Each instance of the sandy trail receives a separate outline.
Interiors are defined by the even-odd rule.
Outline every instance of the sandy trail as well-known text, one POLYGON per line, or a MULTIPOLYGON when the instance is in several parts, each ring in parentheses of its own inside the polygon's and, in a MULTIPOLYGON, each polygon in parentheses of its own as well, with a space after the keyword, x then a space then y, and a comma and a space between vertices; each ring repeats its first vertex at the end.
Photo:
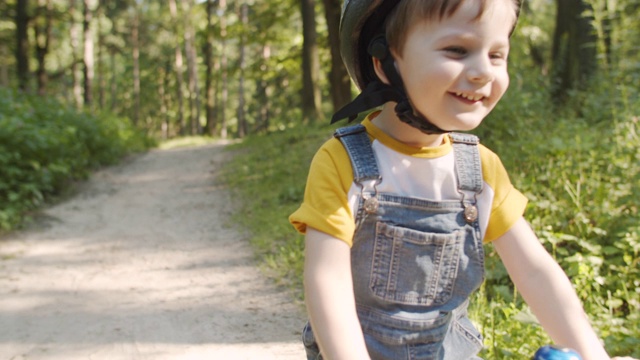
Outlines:
POLYGON ((304 359, 304 352, 298 338, 304 318, 299 305, 294 304, 290 295, 276 288, 257 269, 245 237, 229 223, 231 201, 225 188, 215 177, 228 155, 223 150, 223 143, 184 149, 153 151, 95 174, 74 197, 45 211, 32 229, 10 234, 0 239, 0 359, 155 359, 304 359))

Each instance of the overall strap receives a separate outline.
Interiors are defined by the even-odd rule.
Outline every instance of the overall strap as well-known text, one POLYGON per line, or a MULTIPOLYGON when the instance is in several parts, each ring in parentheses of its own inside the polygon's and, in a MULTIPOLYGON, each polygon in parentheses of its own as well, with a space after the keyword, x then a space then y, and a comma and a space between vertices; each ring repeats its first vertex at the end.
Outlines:
POLYGON ((483 188, 482 166, 481 165, 479 149, 479 138, 473 134, 449 133, 454 151, 455 167, 459 190, 473 192, 477 194, 481 192, 483 188))
POLYGON ((362 124, 356 125, 340 128, 335 131, 334 136, 341 141, 347 152, 350 158, 354 174, 354 181, 359 184, 363 184, 364 181, 377 180, 381 179, 376 158, 372 148, 370 139, 366 132, 366 129, 362 124))

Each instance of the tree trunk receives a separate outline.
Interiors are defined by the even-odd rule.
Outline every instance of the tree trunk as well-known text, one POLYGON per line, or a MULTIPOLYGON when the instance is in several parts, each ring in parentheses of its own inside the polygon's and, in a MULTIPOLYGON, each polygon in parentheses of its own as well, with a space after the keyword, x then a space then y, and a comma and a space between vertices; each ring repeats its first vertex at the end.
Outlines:
MULTIPOLYGON (((4 62, 0 64, 0 86, 8 87, 9 85, 9 68, 6 63, 5 64, 4 62)), ((0 44, 0 57, 3 58, 10 56, 6 44, 0 44)))
POLYGON ((138 124, 140 120, 141 108, 141 89, 140 66, 140 42, 139 38, 140 24, 140 16, 139 14, 140 10, 137 5, 134 5, 134 10, 132 27, 131 32, 132 51, 133 71, 133 113, 132 118, 134 126, 138 124))
POLYGON ((221 56, 220 60, 222 89, 221 90, 220 115, 221 122, 220 135, 221 139, 227 139, 228 134, 226 114, 226 110, 228 99, 228 60, 226 52, 226 40, 227 34, 225 13, 226 9, 226 0, 219 0, 220 26, 221 56))
MULTIPOLYGON (((220 126, 221 118, 221 111, 220 113, 221 105, 221 101, 220 96, 221 92, 220 90, 221 80, 221 76, 216 75, 214 79, 213 92, 214 92, 213 99, 213 113, 214 121, 213 126, 210 131, 211 136, 216 136, 218 133, 218 127, 220 126)), ((219 56, 214 59, 214 74, 221 74, 221 60, 219 56)))
POLYGON ((584 85, 597 68, 596 36, 592 23, 592 18, 584 14, 592 8, 583 0, 557 0, 557 13, 552 52, 553 64, 552 75, 555 81, 552 91, 553 98, 561 103, 565 98, 569 90, 584 85))
POLYGON ((186 127, 184 113, 184 94, 183 90, 184 76, 183 62, 180 38, 181 37, 177 35, 179 26, 176 0, 169 0, 170 11, 176 34, 175 39, 176 39, 175 48, 175 69, 177 85, 176 83, 178 114, 177 122, 179 130, 178 129, 179 134, 184 135, 186 127))
POLYGON ((320 66, 319 65, 316 28, 315 11, 315 0, 301 0, 301 7, 303 26, 303 36, 302 65, 303 81, 302 102, 303 118, 304 122, 317 120, 320 116, 320 107, 321 99, 320 90, 318 84, 320 66))
POLYGON ((71 67, 72 81, 72 90, 74 102, 77 109, 82 109, 83 97, 80 72, 78 68, 78 54, 80 46, 80 25, 77 19, 76 0, 70 0, 69 5, 69 15, 71 20, 70 31, 70 44, 72 55, 72 63, 71 67))
POLYGON ((29 17, 27 12, 28 4, 28 0, 16 0, 16 13, 15 17, 16 31, 16 48, 15 53, 17 68, 18 86, 21 91, 29 91, 29 82, 30 76, 29 71, 29 48, 28 29, 29 17))
POLYGON ((48 82, 48 75, 46 67, 46 58, 49 52, 51 38, 52 22, 52 4, 51 0, 38 0, 38 8, 34 28, 36 44, 36 56, 38 65, 37 72, 37 89, 39 95, 43 96, 45 95, 48 82))
POLYGON ((216 128, 215 104, 216 100, 216 92, 214 86, 214 48, 213 43, 215 39, 214 32, 213 17, 215 13, 214 5, 215 7, 214 0, 207 0, 206 3, 207 17, 206 38, 207 40, 204 47, 204 52, 206 71, 205 87, 206 89, 206 116, 205 133, 209 135, 214 135, 216 128))
POLYGON ((244 0, 240 6, 240 19, 243 29, 240 36, 239 53, 239 65, 238 100, 237 116, 238 126, 238 137, 243 139, 247 134, 247 122, 245 112, 245 90, 244 86, 245 78, 246 56, 246 29, 248 25, 248 6, 244 0))
POLYGON ((611 48, 613 48, 612 57, 616 60, 611 60, 620 71, 630 71, 637 74, 638 63, 637 59, 640 59, 640 48, 637 39, 640 39, 640 22, 637 20, 640 19, 640 1, 631 1, 621 7, 617 13, 615 19, 616 34, 615 39, 611 39, 612 43, 611 48), (635 39, 635 41, 627 41, 631 39, 635 39))
POLYGON ((84 50, 84 67, 83 71, 84 79, 84 104, 89 107, 92 105, 93 99, 93 90, 92 92, 94 75, 94 43, 91 30, 92 12, 90 8, 90 0, 83 0, 83 28, 84 50))
POLYGON ((110 49, 110 74, 111 72, 110 81, 110 99, 111 97, 110 109, 112 112, 116 112, 118 87, 117 80, 117 70, 116 53, 115 49, 110 49))
POLYGON ((97 26, 98 44, 97 54, 96 61, 96 69, 97 75, 96 75, 98 86, 98 104, 100 109, 105 109, 105 102, 106 82, 104 74, 104 55, 105 37, 103 33, 104 6, 104 0, 98 0, 98 7, 96 11, 98 16, 97 26))
MULTIPOLYGON (((270 103, 268 93, 268 82, 264 77, 260 77, 257 81, 256 90, 256 94, 259 105, 259 109, 257 123, 257 132, 268 132, 270 124, 269 121, 269 105, 270 103)), ((260 66, 261 71, 267 71, 267 62, 270 56, 271 51, 269 45, 263 45, 262 54, 262 63, 260 66)))
POLYGON ((158 96, 160 103, 161 127, 161 133, 162 139, 168 139, 169 126, 168 117, 168 110, 167 97, 166 92, 165 85, 167 81, 167 68, 159 67, 158 82, 157 86, 158 96))
POLYGON ((343 62, 340 53, 340 46, 339 29, 341 13, 341 0, 324 0, 325 14, 328 30, 328 36, 331 53, 331 59, 330 82, 331 94, 334 111, 336 111, 351 101, 351 83, 349 75, 343 62))
POLYGON ((182 0, 182 4, 184 13, 185 25, 184 37, 185 41, 185 50, 187 58, 188 77, 188 81, 190 97, 190 133, 194 135, 202 133, 202 127, 200 123, 200 110, 201 106, 200 95, 200 91, 198 81, 197 58, 195 43, 195 33, 190 18, 191 9, 192 5, 189 0, 182 0))

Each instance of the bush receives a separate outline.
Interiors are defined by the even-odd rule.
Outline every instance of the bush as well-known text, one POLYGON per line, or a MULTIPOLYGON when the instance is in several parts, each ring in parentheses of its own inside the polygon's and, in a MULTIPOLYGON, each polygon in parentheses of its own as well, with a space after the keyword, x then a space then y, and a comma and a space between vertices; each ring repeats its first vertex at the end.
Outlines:
MULTIPOLYGON (((544 244, 570 277, 592 321, 612 353, 640 356, 640 269, 638 257, 640 250, 640 217, 636 192, 640 184, 640 103, 629 100, 638 98, 637 89, 625 88, 624 81, 597 79, 589 90, 571 93, 567 104, 560 107, 545 98, 545 81, 531 80, 512 90, 479 131, 484 143, 500 154, 517 188, 524 192, 531 201, 525 215, 544 244)), ((503 289, 509 282, 495 254, 488 246, 488 269, 494 269, 485 285, 485 294, 490 302, 500 298, 523 312, 527 309, 516 296, 505 298, 503 289)), ((512 335, 506 335, 498 348, 511 350, 512 335)), ((488 353, 487 358, 501 358, 501 353, 488 353)), ((499 328, 510 328, 508 317, 499 328)))
POLYGON ((69 180, 85 178, 91 170, 99 166, 114 163, 124 155, 133 151, 140 151, 151 145, 150 141, 133 129, 128 120, 105 114, 95 115, 76 111, 53 100, 41 97, 22 95, 0 87, 0 230, 8 230, 20 224, 25 214, 41 205, 50 197, 60 193, 69 180))
MULTIPOLYGON (((594 325, 612 355, 640 356, 640 267, 638 263, 640 247, 640 218, 636 193, 640 183, 640 105, 637 90, 626 88, 613 78, 590 90, 571 94, 569 104, 558 108, 547 96, 547 85, 542 77, 536 78, 528 72, 526 82, 516 77, 506 98, 476 132, 487 146, 499 154, 516 187, 531 200, 525 215, 546 247, 568 274, 594 325)), ((252 137, 234 148, 237 154, 227 170, 226 179, 237 191, 241 204, 237 217, 241 224, 252 232, 259 255, 281 280, 299 290, 302 286, 303 240, 288 223, 287 218, 301 203, 309 162, 316 149, 332 132, 328 127, 299 126, 266 136, 252 137)), ((488 359, 530 358, 537 347, 550 342, 512 285, 492 246, 487 245, 487 280, 472 301, 470 313, 484 334, 486 348, 481 355, 488 359)))

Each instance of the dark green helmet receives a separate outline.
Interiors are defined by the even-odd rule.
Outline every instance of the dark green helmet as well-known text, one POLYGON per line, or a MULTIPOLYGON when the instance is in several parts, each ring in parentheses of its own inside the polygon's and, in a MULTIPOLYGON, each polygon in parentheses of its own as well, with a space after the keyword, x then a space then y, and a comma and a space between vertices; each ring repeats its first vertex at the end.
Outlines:
POLYGON ((398 4, 401 0, 345 0, 343 6, 340 27, 340 45, 341 55, 348 72, 360 89, 364 89, 369 82, 376 79, 373 70, 371 62, 371 55, 369 55, 367 49, 372 39, 383 31, 385 19, 394 6, 398 4))
MULTIPOLYGON (((416 111, 409 100, 404 87, 402 79, 395 66, 395 61, 390 53, 385 34, 385 21, 394 8, 401 0, 344 0, 340 25, 340 48, 343 61, 351 78, 355 81, 361 92, 353 101, 335 113, 331 122, 333 123, 345 118, 353 120, 362 112, 382 105, 387 102, 392 101, 396 103, 395 111, 400 120, 428 134, 434 134, 446 132, 433 124, 421 114, 416 111), (383 70, 389 80, 390 84, 383 84, 378 78, 373 68, 372 56, 378 58, 381 62, 383 70)), ((523 0, 518 0, 517 18, 519 15, 519 10, 523 0)))
MULTIPOLYGON (((343 61, 351 77, 356 83, 360 89, 364 89, 369 82, 376 79, 375 74, 372 69, 371 56, 367 51, 372 39, 384 33, 384 24, 387 17, 392 10, 402 0, 345 0, 343 5, 340 26, 340 48, 343 61)), ((518 1, 518 10, 521 6, 522 0, 518 1)))

